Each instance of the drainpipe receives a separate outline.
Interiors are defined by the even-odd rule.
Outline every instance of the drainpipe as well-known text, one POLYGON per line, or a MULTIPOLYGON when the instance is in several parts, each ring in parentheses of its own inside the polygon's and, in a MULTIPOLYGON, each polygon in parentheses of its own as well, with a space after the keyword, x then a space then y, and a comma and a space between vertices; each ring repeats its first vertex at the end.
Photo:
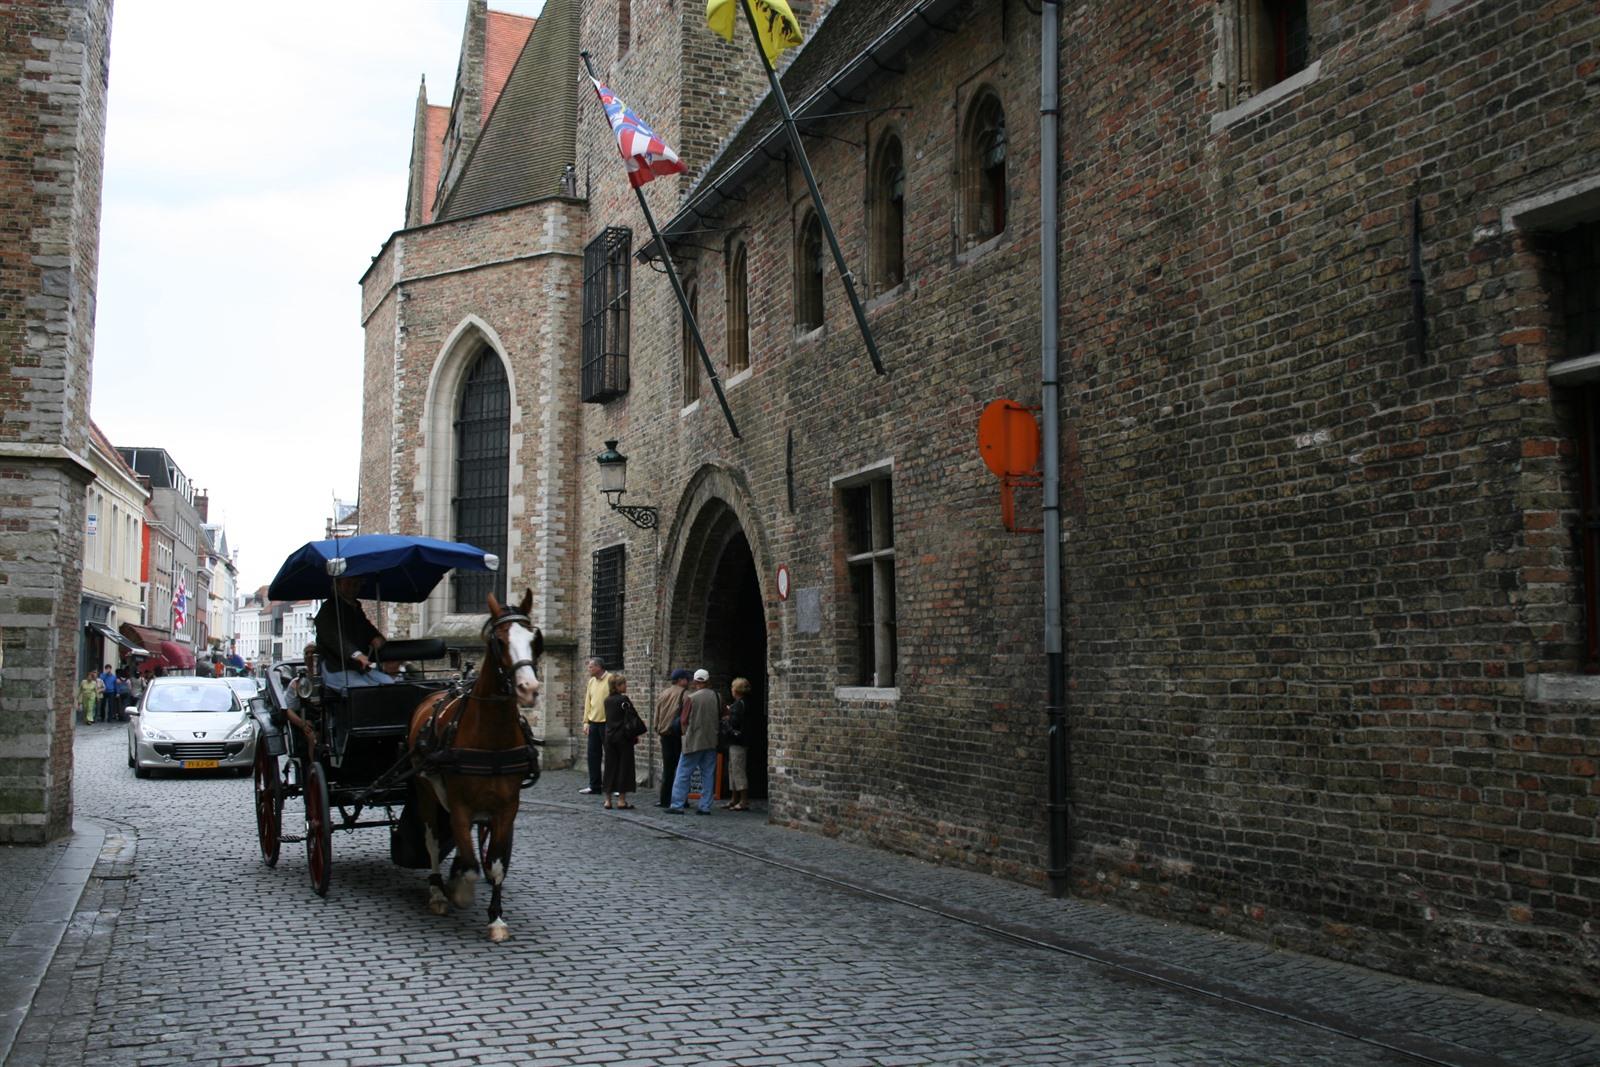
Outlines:
POLYGON ((1059 306, 1058 275, 1059 0, 1046 0, 1041 4, 1040 173, 1041 239, 1041 342, 1043 481, 1044 633, 1047 662, 1048 770, 1048 877, 1051 896, 1060 897, 1068 893, 1070 870, 1070 834, 1067 789, 1069 766, 1067 728, 1067 669, 1063 645, 1062 558, 1060 502, 1060 447, 1058 359, 1059 306))

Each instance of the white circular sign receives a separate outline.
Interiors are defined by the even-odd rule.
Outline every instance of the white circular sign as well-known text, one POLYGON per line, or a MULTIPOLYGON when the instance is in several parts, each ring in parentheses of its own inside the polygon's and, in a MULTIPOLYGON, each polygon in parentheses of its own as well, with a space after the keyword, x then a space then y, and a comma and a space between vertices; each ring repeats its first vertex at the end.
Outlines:
POLYGON ((787 566, 780 564, 777 570, 777 590, 780 600, 787 600, 790 588, 790 576, 787 566))

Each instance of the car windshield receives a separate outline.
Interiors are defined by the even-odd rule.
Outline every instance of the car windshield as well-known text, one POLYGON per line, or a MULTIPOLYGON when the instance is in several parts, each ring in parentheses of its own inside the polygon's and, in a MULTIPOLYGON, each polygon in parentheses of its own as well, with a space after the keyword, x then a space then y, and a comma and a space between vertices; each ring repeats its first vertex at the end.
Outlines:
POLYGON ((232 690, 224 686, 197 684, 172 684, 154 687, 147 693, 146 710, 154 712, 224 712, 234 710, 236 705, 232 690))
POLYGON ((245 678, 228 678, 225 682, 231 689, 247 698, 254 695, 259 691, 255 679, 245 678))

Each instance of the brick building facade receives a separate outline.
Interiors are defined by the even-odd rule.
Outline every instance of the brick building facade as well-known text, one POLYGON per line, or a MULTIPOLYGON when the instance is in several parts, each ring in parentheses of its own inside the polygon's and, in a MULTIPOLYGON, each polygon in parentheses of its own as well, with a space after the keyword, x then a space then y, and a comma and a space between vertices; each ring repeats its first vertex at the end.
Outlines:
POLYGON ((70 832, 71 825, 72 716, 85 522, 85 485, 95 477, 89 465, 89 407, 111 6, 109 0, 16 0, 0 22, 0 60, 6 89, 0 111, 0 400, 0 617, 6 667, 0 705, 0 841, 38 843, 70 832))
MULTIPOLYGON (((1600 899, 1594 609, 1600 542, 1587 531, 1600 447, 1591 355, 1600 350, 1600 124, 1595 121, 1600 14, 1590 5, 1514 0, 1150 3, 1064 10, 1058 198, 1073 887, 1079 893, 1373 966, 1593 1010, 1600 997, 1593 924, 1600 899)), ((510 520, 562 531, 547 559, 509 550, 575 657, 606 639, 635 678, 685 664, 751 678, 768 724, 764 765, 773 819, 1028 881, 1043 878, 1046 770, 1040 538, 1001 528, 997 486, 974 447, 977 415, 995 397, 1040 403, 1040 19, 1022 0, 806 4, 807 45, 785 59, 789 98, 805 113, 809 153, 889 372, 874 375, 830 260, 820 256, 809 203, 743 36, 730 46, 707 32, 697 6, 583 3, 580 39, 609 85, 686 158, 690 174, 645 187, 685 276, 743 436, 734 439, 691 359, 667 279, 634 258, 649 239, 599 108, 585 95, 572 148, 580 196, 396 234, 368 280, 431 244, 483 262, 413 359, 395 359, 410 388, 370 372, 362 501, 383 500, 402 530, 440 494, 413 442, 430 417, 372 394, 415 398, 468 304, 498 331, 536 331, 538 359, 512 372, 539 396, 540 438, 516 454, 555 473, 558 497, 511 498, 510 520), (585 283, 626 298, 622 375, 591 404, 582 367, 585 283), (559 211, 566 274, 560 291, 494 290, 508 249, 549 238, 559 211), (628 502, 660 509, 659 543, 605 507, 592 458, 611 439, 630 457, 628 502), (585 279, 585 250, 612 270, 585 279)), ((368 347, 413 334, 412 303, 369 300, 368 347)), ((550 0, 530 41, 580 5, 550 0)), ((577 695, 567 688, 546 711, 573 722, 577 695)))

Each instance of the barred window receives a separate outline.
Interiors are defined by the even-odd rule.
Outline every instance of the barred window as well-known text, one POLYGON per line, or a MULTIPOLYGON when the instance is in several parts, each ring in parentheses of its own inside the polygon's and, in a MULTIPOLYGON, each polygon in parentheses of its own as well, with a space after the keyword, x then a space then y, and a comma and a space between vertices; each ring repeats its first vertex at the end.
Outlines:
POLYGON ((1007 223, 1007 138, 1004 111, 998 96, 991 90, 980 91, 969 110, 963 140, 961 177, 964 231, 967 244, 982 242, 1004 231, 1007 223))
POLYGON ((849 649, 844 659, 847 686, 891 687, 896 684, 897 645, 892 494, 890 477, 883 475, 842 487, 839 493, 849 587, 848 596, 840 598, 848 613, 843 638, 849 649))
MULTIPOLYGON (((456 447, 454 513, 454 538, 505 559, 508 521, 510 403, 508 382, 502 361, 494 351, 485 347, 479 352, 466 377, 454 426, 456 447)), ((455 572, 453 577, 454 611, 475 614, 487 612, 487 597, 491 592, 503 600, 505 596, 504 569, 487 572, 455 572)))
POLYGON ((608 227, 586 247, 584 257, 581 388, 580 401, 602 403, 625 394, 630 386, 628 368, 631 230, 621 227, 608 227))
POLYGON ((808 212, 799 232, 796 253, 796 297, 795 320, 797 331, 803 333, 818 329, 824 323, 824 273, 823 246, 820 220, 816 214, 808 212))
POLYGON ((624 546, 619 545, 593 552, 592 608, 591 613, 591 654, 599 659, 608 671, 622 670, 624 666, 624 623, 625 565, 624 546))

